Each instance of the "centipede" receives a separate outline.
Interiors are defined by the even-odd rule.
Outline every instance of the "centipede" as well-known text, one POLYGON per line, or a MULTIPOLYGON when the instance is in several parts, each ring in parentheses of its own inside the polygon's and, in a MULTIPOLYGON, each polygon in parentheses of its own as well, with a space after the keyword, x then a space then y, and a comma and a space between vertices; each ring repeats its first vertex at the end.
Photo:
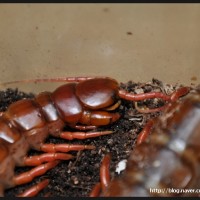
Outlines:
MULTIPOLYGON (((114 123, 122 117, 117 110, 120 105, 121 99, 134 102, 157 98, 161 99, 167 103, 160 108, 146 109, 140 112, 156 112, 164 109, 167 104, 173 101, 174 96, 181 96, 189 93, 189 87, 182 87, 171 94, 166 94, 162 92, 151 92, 135 94, 120 88, 118 83, 115 79, 107 77, 67 77, 69 78, 45 79, 34 79, 34 82, 47 81, 56 81, 68 82, 51 92, 43 92, 30 99, 23 99, 15 102, 8 106, 7 110, 0 115, 0 196, 3 196, 6 189, 31 182, 35 178, 44 174, 57 165, 63 160, 73 159, 75 157, 67 152, 71 151, 92 150, 96 147, 92 145, 66 144, 48 144, 44 141, 50 136, 60 138, 67 140, 79 139, 80 140, 113 134, 113 131, 98 131, 98 127, 106 126, 114 123), (14 170, 15 166, 29 166, 33 167, 31 170, 15 175, 14 170), (27 156, 27 152, 31 149, 44 153, 34 156, 27 156), (74 129, 74 131, 62 131, 65 126, 74 129)), ((49 180, 44 180, 16 196, 23 197, 35 196, 48 185, 49 180)))
POLYGON ((199 197, 200 193, 200 146, 199 142, 200 138, 200 92, 198 87, 185 97, 177 99, 169 104, 168 105, 160 116, 152 120, 148 121, 142 132, 138 136, 137 144, 128 159, 126 168, 120 177, 111 179, 109 168, 111 160, 111 155, 108 154, 103 158, 100 170, 100 182, 95 185, 90 195, 92 197, 96 196, 115 197, 131 196, 132 197, 151 197, 157 196, 174 197, 181 196, 179 197, 194 196, 199 197))

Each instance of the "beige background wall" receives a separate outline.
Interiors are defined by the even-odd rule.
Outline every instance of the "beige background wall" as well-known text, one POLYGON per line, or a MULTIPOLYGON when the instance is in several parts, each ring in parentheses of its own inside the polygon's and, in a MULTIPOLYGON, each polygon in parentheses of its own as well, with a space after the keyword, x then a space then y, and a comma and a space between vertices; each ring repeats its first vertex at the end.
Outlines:
MULTIPOLYGON (((0 82, 33 78, 37 78, 67 76, 72 76, 103 75, 110 76, 124 82, 131 80, 143 82, 151 80, 154 77, 168 83, 198 84, 200 79, 200 4, 81 4, 67 4, 0 4, 0 71, 1 75, 0 82)), ((44 89, 39 85, 26 85, 23 86, 31 91, 33 87, 40 91, 44 89)))

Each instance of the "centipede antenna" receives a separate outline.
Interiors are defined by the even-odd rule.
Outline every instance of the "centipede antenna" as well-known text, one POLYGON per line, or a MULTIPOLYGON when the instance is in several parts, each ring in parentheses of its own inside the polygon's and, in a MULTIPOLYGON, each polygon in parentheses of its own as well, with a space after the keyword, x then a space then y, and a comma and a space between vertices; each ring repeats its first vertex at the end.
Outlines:
POLYGON ((6 86, 11 84, 28 83, 33 83, 50 82, 79 82, 91 79, 98 78, 106 78, 113 79, 109 77, 99 76, 100 77, 95 76, 91 77, 93 76, 84 76, 86 77, 82 76, 84 77, 65 77, 49 78, 42 78, 30 79, 20 80, 12 81, 1 83, 0 84, 2 86, 6 86))

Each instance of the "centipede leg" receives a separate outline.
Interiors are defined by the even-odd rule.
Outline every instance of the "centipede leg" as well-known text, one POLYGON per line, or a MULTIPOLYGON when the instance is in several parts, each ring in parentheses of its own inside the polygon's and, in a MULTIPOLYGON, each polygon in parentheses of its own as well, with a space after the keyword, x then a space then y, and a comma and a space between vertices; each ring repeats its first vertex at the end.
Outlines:
POLYGON ((137 145, 141 144, 144 140, 145 142, 145 140, 148 136, 149 135, 154 124, 154 120, 152 119, 148 121, 143 129, 139 134, 137 138, 137 145))
POLYGON ((120 90, 119 92, 119 96, 124 99, 132 101, 138 101, 147 99, 156 98, 160 98, 167 101, 175 100, 182 96, 186 94, 190 91, 190 87, 181 87, 176 91, 171 94, 172 95, 167 95, 163 93, 159 92, 151 92, 139 94, 130 93, 124 90, 120 90))
POLYGON ((95 132, 62 132, 60 135, 61 138, 69 140, 78 139, 84 139, 98 137, 104 135, 112 134, 114 132, 112 131, 99 131, 95 132))
POLYGON ((110 164, 111 158, 110 154, 106 154, 108 155, 105 155, 102 161, 100 168, 100 182, 95 185, 91 192, 89 196, 91 197, 95 197, 99 196, 101 190, 104 191, 108 186, 110 182, 110 164))
POLYGON ((49 180, 47 179, 44 180, 37 184, 32 187, 28 188, 27 190, 22 193, 16 196, 19 197, 33 197, 35 196, 49 184, 49 180))
POLYGON ((190 90, 190 87, 182 87, 178 89, 170 95, 170 98, 173 103, 175 101, 182 96, 186 95, 190 90))
POLYGON ((75 157, 70 154, 58 153, 43 153, 43 154, 35 156, 31 156, 27 157, 24 158, 24 165, 27 166, 36 166, 40 165, 45 162, 51 162, 57 160, 68 160, 73 158, 75 157))
POLYGON ((119 96, 123 99, 131 101, 137 101, 149 99, 156 98, 160 98, 164 100, 168 101, 170 100, 170 96, 160 92, 151 92, 139 94, 130 93, 124 90, 119 90, 119 96))
POLYGON ((108 155, 105 155, 102 161, 102 163, 100 169, 100 178, 101 186, 102 190, 105 190, 108 186, 110 182, 110 164, 111 158, 110 154, 106 154, 108 155))
MULTIPOLYGON (((141 144, 148 136, 151 131, 152 128, 154 124, 154 120, 152 119, 153 120, 149 120, 143 129, 139 134, 137 140, 137 144, 141 144)), ((173 92, 170 96, 170 101, 173 102, 175 101, 182 96, 186 95, 190 90, 190 87, 182 87, 173 92)), ((164 105, 163 108, 164 109, 168 107, 166 106, 170 106, 169 104, 168 105, 164 105)))
POLYGON ((38 166, 34 168, 27 172, 25 172, 16 176, 13 179, 13 183, 14 181, 15 185, 19 185, 31 182, 35 177, 40 176, 44 174, 49 170, 55 167, 59 162, 60 161, 55 161, 53 162, 49 162, 38 166))
POLYGON ((89 195, 89 197, 98 197, 100 195, 101 189, 101 184, 99 181, 93 188, 89 195))
POLYGON ((108 155, 105 155, 102 161, 100 169, 100 182, 96 184, 90 193, 89 197, 96 197, 100 195, 101 190, 104 191, 108 186, 110 182, 110 162, 111 158, 110 154, 106 154, 108 155))
POLYGON ((85 149, 90 150, 95 149, 95 146, 91 145, 87 145, 71 144, 41 144, 40 150, 44 152, 49 152, 53 153, 58 152, 63 152, 74 151, 87 150, 85 149))
POLYGON ((161 107, 157 108, 150 109, 148 108, 139 108, 137 105, 137 101, 154 98, 160 98, 166 101, 173 102, 175 101, 182 96, 186 95, 190 90, 190 87, 181 87, 175 91, 170 95, 166 95, 162 93, 158 92, 152 92, 140 94, 127 93, 129 92, 122 90, 119 91, 119 96, 124 99, 133 101, 135 102, 135 106, 136 110, 137 110, 141 113, 146 113, 159 112, 163 110, 167 107, 168 104, 165 105, 161 107))

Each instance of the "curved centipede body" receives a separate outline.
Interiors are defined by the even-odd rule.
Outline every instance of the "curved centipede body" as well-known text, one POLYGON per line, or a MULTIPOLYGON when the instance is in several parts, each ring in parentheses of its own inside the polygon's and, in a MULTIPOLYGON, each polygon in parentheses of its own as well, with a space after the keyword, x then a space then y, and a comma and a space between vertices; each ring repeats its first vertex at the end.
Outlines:
MULTIPOLYGON (((195 193, 200 187, 200 92, 198 91, 193 93, 182 99, 180 99, 168 106, 164 112, 155 122, 155 124, 148 138, 140 144, 135 147, 128 160, 126 168, 121 178, 116 178, 109 183, 108 186, 103 188, 102 196, 148 196, 199 196, 199 192, 195 193), (186 192, 188 191, 192 188, 193 192, 186 192)), ((102 165, 106 165, 110 157, 106 156, 102 165)), ((101 180, 105 180, 103 176, 101 180)))
MULTIPOLYGON (((23 99, 11 104, 5 112, 0 117, 0 196, 4 196, 4 190, 12 187, 30 182, 36 177, 45 173, 57 165, 60 160, 66 160, 74 158, 71 154, 66 154, 67 151, 76 150, 92 149, 96 147, 91 145, 45 144, 46 138, 50 135, 68 140, 77 139, 83 139, 96 137, 113 133, 110 131, 98 131, 84 132, 82 131, 92 130, 100 126, 104 126, 113 123, 119 119, 120 115, 116 110, 120 104, 120 99, 125 99, 131 101, 137 101, 152 98, 161 98, 166 101, 170 102, 173 94, 167 95, 161 92, 151 92, 144 94, 135 94, 129 93, 123 90, 119 89, 119 84, 114 79, 108 78, 80 78, 66 79, 70 82, 59 87, 54 92, 42 92, 33 99, 23 99), (14 168, 17 166, 32 166, 36 167, 27 172, 17 175, 14 174, 14 168), (28 157, 27 153, 31 148, 45 153, 37 156, 28 157), (65 125, 80 130, 77 132, 62 132, 65 125)), ((48 184, 48 179, 44 181, 19 196, 34 196, 48 184)), ((180 91, 181 95, 186 94, 190 89, 186 87, 180 91)))

